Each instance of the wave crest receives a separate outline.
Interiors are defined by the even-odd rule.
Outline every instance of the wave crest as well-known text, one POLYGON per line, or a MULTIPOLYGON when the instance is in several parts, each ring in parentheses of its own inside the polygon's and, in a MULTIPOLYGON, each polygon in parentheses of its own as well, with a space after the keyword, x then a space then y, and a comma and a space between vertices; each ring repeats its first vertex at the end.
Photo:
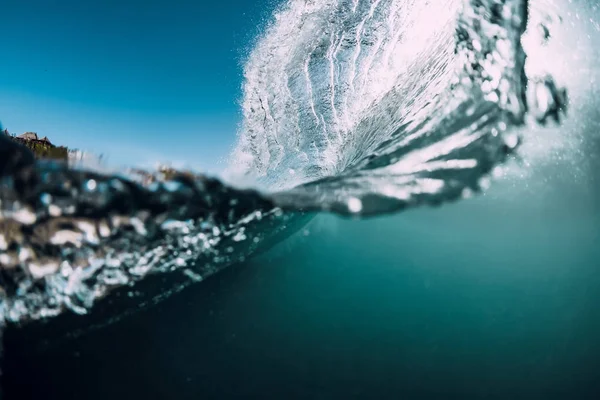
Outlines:
POLYGON ((488 175, 519 147, 518 131, 533 106, 538 121, 559 117, 566 98, 550 77, 536 83, 529 82, 524 70, 526 56, 520 42, 527 25, 527 0, 454 0, 442 3, 411 0, 290 0, 279 11, 251 54, 245 69, 243 125, 226 177, 235 184, 251 182, 262 191, 236 189, 217 180, 183 173, 139 183, 132 175, 116 176, 45 162, 35 162, 26 149, 0 137, 0 321, 20 322, 58 315, 65 310, 84 313, 106 294, 140 281, 150 274, 183 271, 194 283, 276 240, 303 212, 326 210, 355 215, 374 215, 422 204, 438 204, 470 195, 489 185, 488 175))

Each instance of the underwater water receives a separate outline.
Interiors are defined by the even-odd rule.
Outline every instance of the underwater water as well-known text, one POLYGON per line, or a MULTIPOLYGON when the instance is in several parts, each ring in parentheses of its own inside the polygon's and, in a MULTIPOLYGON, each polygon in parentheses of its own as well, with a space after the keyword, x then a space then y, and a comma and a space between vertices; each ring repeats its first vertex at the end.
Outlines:
POLYGON ((6 351, 5 390, 16 398, 91 398, 261 398, 265 396, 297 398, 452 398, 595 399, 598 389, 600 316, 597 307, 600 296, 600 276, 598 269, 600 229, 598 209, 579 203, 577 208, 534 199, 524 204, 482 198, 433 210, 420 210, 382 219, 354 221, 328 216, 308 226, 308 236, 302 232, 273 252, 231 268, 155 306, 102 329, 94 330, 74 340, 64 340, 32 353, 32 340, 43 340, 46 331, 10 333, 6 351))
POLYGON ((27 155, 4 141, 0 254, 3 271, 2 316, 7 325, 4 370, 5 395, 14 398, 116 398, 281 397, 304 398, 594 398, 600 391, 600 350, 595 340, 600 332, 598 250, 600 235, 599 143, 596 92, 598 7, 587 2, 501 1, 436 2, 386 1, 290 1, 282 5, 250 54, 245 69, 243 123, 230 166, 220 180, 184 174, 148 184, 123 171, 117 175, 73 166, 28 162, 27 155), (103 328, 91 328, 124 314, 133 314, 103 328), (561 120, 567 103, 563 85, 569 93, 568 117, 561 120), (199 283, 227 266, 231 268, 199 283))

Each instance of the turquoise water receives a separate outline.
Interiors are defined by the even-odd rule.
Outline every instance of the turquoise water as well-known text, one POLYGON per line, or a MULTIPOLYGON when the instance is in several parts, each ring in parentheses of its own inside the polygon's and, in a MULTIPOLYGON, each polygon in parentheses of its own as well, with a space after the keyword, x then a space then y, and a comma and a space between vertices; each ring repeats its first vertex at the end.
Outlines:
POLYGON ((278 398, 455 398, 594 399, 600 388, 600 347, 597 340, 600 330, 600 271, 599 267, 600 213, 595 192, 579 192, 578 201, 560 195, 570 191, 547 189, 541 201, 535 195, 518 202, 493 196, 510 190, 508 183, 491 191, 487 197, 437 209, 416 210, 397 217, 358 221, 322 215, 272 252, 228 270, 156 306, 118 323, 29 357, 21 368, 33 375, 8 376, 7 391, 53 393, 58 398, 138 398, 263 398, 268 395, 278 398), (28 385, 34 378, 39 386, 28 385))

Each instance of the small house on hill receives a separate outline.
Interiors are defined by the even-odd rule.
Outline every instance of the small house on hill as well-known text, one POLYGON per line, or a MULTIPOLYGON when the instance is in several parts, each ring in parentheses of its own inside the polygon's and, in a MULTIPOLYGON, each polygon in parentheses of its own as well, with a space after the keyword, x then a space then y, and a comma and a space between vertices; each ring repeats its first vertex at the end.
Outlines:
POLYGON ((28 142, 38 143, 45 146, 54 147, 54 146, 46 136, 40 139, 36 132, 26 132, 16 137, 16 139, 21 141, 28 142))
POLYGON ((38 137, 37 133, 33 132, 27 132, 17 136, 18 139, 27 140, 39 140, 38 137))

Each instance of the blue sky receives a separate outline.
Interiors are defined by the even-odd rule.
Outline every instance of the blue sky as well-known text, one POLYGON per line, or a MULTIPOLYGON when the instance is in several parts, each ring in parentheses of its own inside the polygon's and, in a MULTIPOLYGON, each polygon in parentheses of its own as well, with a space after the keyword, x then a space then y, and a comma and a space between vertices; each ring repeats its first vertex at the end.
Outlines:
POLYGON ((196 168, 213 171, 224 167, 223 161, 234 142, 240 118, 239 105, 242 80, 242 62, 254 39, 275 6, 276 0, 223 0, 214 2, 151 0, 142 1, 122 0, 85 1, 77 0, 3 0, 0 42, 0 122, 12 132, 35 131, 50 138, 53 142, 108 155, 112 163, 138 164, 157 161, 184 161, 196 168))

